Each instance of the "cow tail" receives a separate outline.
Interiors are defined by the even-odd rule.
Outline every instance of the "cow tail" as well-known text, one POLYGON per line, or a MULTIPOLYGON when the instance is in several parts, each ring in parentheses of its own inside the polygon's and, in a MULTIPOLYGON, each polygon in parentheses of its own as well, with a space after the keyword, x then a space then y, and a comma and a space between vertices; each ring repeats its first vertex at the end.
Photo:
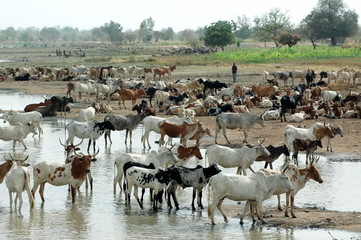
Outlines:
POLYGON ((33 209, 34 207, 34 198, 32 193, 31 192, 29 184, 30 178, 27 173, 27 171, 23 170, 24 178, 24 190, 26 190, 26 193, 27 191, 30 207, 30 209, 33 209))
POLYGON ((208 216, 210 216, 210 209, 209 207, 212 199, 210 198, 212 198, 211 194, 212 196, 211 182, 213 178, 214 177, 211 177, 208 183, 207 189, 208 191, 207 193, 208 197, 207 195, 208 209, 208 216))

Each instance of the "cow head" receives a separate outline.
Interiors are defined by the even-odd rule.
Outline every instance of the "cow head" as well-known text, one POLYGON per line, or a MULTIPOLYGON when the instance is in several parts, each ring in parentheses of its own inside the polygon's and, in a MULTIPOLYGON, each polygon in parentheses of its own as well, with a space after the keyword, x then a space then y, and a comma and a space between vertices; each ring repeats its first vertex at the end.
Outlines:
POLYGON ((80 150, 81 149, 77 146, 80 146, 82 144, 83 140, 83 138, 79 144, 75 144, 75 146, 73 143, 69 145, 63 144, 60 139, 59 137, 59 141, 61 145, 65 148, 66 156, 68 156, 73 152, 80 150))
POLYGON ((11 159, 12 160, 8 159, 5 158, 6 161, 10 161, 15 162, 17 167, 22 166, 26 167, 30 166, 30 164, 25 162, 29 157, 29 155, 28 155, 24 158, 20 158, 16 157, 14 158, 10 153, 9 155, 11 159))

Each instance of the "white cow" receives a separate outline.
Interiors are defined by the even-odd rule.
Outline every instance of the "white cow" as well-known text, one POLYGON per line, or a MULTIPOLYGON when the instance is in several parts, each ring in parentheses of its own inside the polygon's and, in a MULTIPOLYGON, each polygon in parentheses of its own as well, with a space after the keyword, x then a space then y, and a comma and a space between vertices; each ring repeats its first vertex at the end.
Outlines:
POLYGON ((24 140, 30 132, 31 133, 37 134, 36 128, 32 123, 28 123, 24 125, 21 124, 14 126, 0 126, 0 139, 4 141, 13 141, 13 149, 15 149, 15 147, 16 141, 21 142, 25 149, 27 149, 26 144, 25 146, 24 140))
POLYGON ((329 90, 325 90, 321 92, 321 97, 322 95, 323 102, 336 101, 340 101, 342 97, 341 93, 338 91, 329 90))
POLYGON ((305 117, 305 113, 306 112, 302 111, 298 113, 291 114, 291 116, 289 120, 289 122, 292 122, 299 123, 303 121, 305 117))
POLYGON ((334 135, 331 128, 329 124, 316 123, 309 128, 299 128, 292 125, 288 125, 285 127, 284 142, 291 153, 292 151, 293 153, 293 143, 295 139, 306 140, 314 141, 317 140, 321 140, 323 137, 328 136, 332 138, 334 135))
POLYGON ((285 189, 285 191, 290 191, 294 189, 288 177, 284 174, 282 174, 267 176, 262 172, 257 172, 250 176, 245 176, 234 174, 227 174, 222 172, 210 178, 209 187, 211 190, 213 202, 208 206, 208 216, 211 220, 211 224, 215 225, 214 216, 214 211, 217 206, 226 223, 228 220, 221 207, 223 200, 227 198, 234 201, 247 201, 242 215, 240 218, 240 224, 243 224, 243 219, 246 212, 248 211, 251 201, 256 201, 260 219, 264 223, 262 212, 262 202, 271 197, 276 190, 285 189))
POLYGON ((42 134, 43 134, 43 130, 41 126, 42 120, 42 115, 40 112, 34 111, 22 113, 20 113, 16 111, 11 110, 3 115, 5 124, 7 120, 11 126, 14 126, 19 124, 20 123, 24 125, 31 122, 37 129, 39 134, 39 139, 42 134))
POLYGON ((114 191, 115 194, 116 192, 116 185, 118 184, 120 188, 121 192, 122 188, 121 184, 123 177, 123 167, 126 162, 131 162, 129 161, 138 162, 147 165, 151 163, 153 163, 156 168, 159 168, 166 169, 168 165, 173 165, 177 163, 178 159, 175 155, 172 150, 172 148, 171 148, 159 153, 157 151, 153 150, 148 154, 138 154, 124 153, 115 159, 115 168, 117 169, 117 173, 113 183, 114 191))
POLYGON ((264 118, 264 120, 278 120, 280 118, 280 114, 281 108, 274 110, 269 110, 265 112, 263 116, 264 118))
POLYGON ((226 135, 226 129, 234 129, 239 128, 243 130, 244 134, 244 138, 245 138, 243 142, 247 142, 248 132, 253 126, 257 123, 264 127, 265 127, 264 121, 263 117, 264 113, 259 115, 254 115, 248 112, 245 112, 240 114, 238 113, 223 113, 219 114, 216 118, 216 126, 215 139, 215 143, 217 143, 217 137, 219 133, 220 130, 222 130, 224 136, 228 143, 229 145, 230 143, 226 135))
POLYGON ((88 122, 86 123, 92 122, 95 118, 95 112, 96 112, 95 108, 91 106, 85 109, 81 109, 78 116, 77 121, 80 122, 88 122))
POLYGON ((14 200, 15 205, 15 209, 17 205, 17 199, 19 202, 19 207, 18 209, 20 213, 21 211, 22 206, 23 202, 22 197, 22 192, 26 190, 28 195, 30 210, 34 207, 34 199, 30 189, 30 173, 27 167, 31 165, 27 163, 24 162, 26 161, 28 157, 24 158, 26 159, 13 159, 16 163, 16 168, 13 168, 7 175, 5 181, 6 185, 8 189, 10 202, 10 207, 12 207, 13 201, 12 193, 16 193, 15 202, 14 200))
POLYGON ((221 166, 225 168, 230 168, 237 167, 237 171, 236 174, 240 174, 243 169, 243 175, 247 175, 245 170, 254 163, 255 159, 261 156, 270 156, 270 152, 262 145, 263 140, 256 145, 251 147, 243 146, 238 149, 233 149, 225 146, 221 146, 216 144, 211 146, 206 149, 205 156, 206 160, 208 156, 208 164, 211 165, 217 163, 221 166))
POLYGON ((84 93, 86 96, 86 101, 89 101, 89 98, 90 94, 96 92, 95 85, 88 81, 87 83, 80 83, 78 82, 74 83, 73 90, 73 98, 75 102, 77 98, 77 95, 79 95, 79 99, 81 98, 81 94, 84 93))

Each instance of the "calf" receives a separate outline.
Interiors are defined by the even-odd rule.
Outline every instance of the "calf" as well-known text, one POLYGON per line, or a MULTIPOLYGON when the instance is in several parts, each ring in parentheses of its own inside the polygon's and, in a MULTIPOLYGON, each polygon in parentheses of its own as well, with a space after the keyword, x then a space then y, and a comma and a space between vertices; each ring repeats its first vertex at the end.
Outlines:
POLYGON ((52 185, 56 186, 71 185, 72 204, 75 202, 76 195, 76 191, 82 184, 85 180, 90 169, 91 162, 97 161, 95 157, 98 154, 96 153, 92 155, 80 155, 76 154, 70 163, 48 162, 46 161, 35 164, 33 168, 33 178, 34 182, 33 187, 31 191, 34 198, 35 198, 35 193, 39 185, 40 185, 39 193, 43 202, 45 202, 44 195, 44 191, 45 183, 49 183, 52 185))
POLYGON ((313 160, 311 161, 315 160, 314 157, 314 152, 317 148, 318 147, 322 148, 322 142, 319 140, 312 141, 308 140, 305 140, 295 139, 293 143, 293 147, 294 151, 292 156, 292 160, 293 158, 295 164, 298 166, 298 152, 301 151, 306 151, 306 165, 308 165, 308 159, 313 160))
MULTIPOLYGON (((273 169, 272 163, 276 160, 283 154, 285 154, 288 158, 290 155, 290 153, 286 145, 284 143, 283 145, 276 147, 270 145, 265 148, 269 151, 270 155, 269 156, 263 155, 256 158, 255 161, 265 161, 265 165, 264 168, 267 168, 268 164, 270 165, 270 169, 273 169)), ((254 172, 250 166, 249 168, 254 172)))
POLYGON ((203 168, 200 164, 195 168, 188 168, 180 166, 173 166, 168 169, 170 171, 174 171, 174 176, 178 176, 173 180, 172 180, 168 186, 167 190, 168 196, 168 207, 172 208, 171 201, 171 197, 172 195, 175 206, 178 211, 179 205, 176 195, 177 186, 179 185, 183 188, 189 187, 193 187, 192 210, 195 211, 194 201, 197 194, 198 197, 197 200, 198 207, 203 209, 202 200, 202 189, 208 182, 211 177, 217 174, 221 171, 215 163, 209 167, 203 168))

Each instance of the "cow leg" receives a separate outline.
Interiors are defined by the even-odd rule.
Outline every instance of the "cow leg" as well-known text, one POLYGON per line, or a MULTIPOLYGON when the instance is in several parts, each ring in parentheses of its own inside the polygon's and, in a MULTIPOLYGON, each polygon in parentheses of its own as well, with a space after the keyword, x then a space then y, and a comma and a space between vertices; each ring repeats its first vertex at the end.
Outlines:
POLYGON ((297 218, 294 213, 294 196, 291 196, 290 200, 291 198, 291 215, 293 218, 297 218))
POLYGON ((198 192, 198 205, 201 209, 205 209, 204 208, 202 204, 202 190, 197 190, 198 192))
POLYGON ((91 143, 91 139, 89 138, 87 151, 89 154, 89 151, 91 143))
POLYGON ((259 216, 261 222, 263 223, 261 224, 265 224, 266 223, 264 219, 263 218, 263 212, 262 205, 262 201, 257 200, 257 206, 258 212, 257 210, 258 218, 259 216))
POLYGON ((244 139, 245 138, 243 142, 246 143, 248 143, 247 139, 248 137, 248 133, 245 131, 243 131, 244 135, 244 139))
POLYGON ((45 186, 45 182, 40 184, 39 193, 43 203, 44 201, 45 203, 44 192, 45 186))
POLYGON ((72 199, 72 203, 75 203, 76 196, 76 192, 77 188, 73 186, 71 186, 71 193, 72 199))
POLYGON ((243 224, 243 219, 245 215, 250 208, 250 205, 251 201, 247 201, 245 206, 244 209, 243 213, 240 218, 240 224, 243 224))
POLYGON ((125 143, 125 146, 127 144, 128 132, 130 130, 126 129, 125 143))
POLYGON ((285 214, 284 213, 285 217, 289 217, 288 212, 289 203, 290 195, 289 193, 286 193, 286 199, 285 214))
POLYGON ((145 192, 145 188, 142 188, 141 202, 143 203, 143 200, 145 192))
POLYGON ((134 191, 133 195, 136 199, 141 209, 143 209, 143 205, 141 201, 139 200, 138 193, 138 187, 136 186, 134 186, 134 191))
POLYGON ((10 204, 10 208, 12 208, 13 200, 12 193, 10 189, 8 189, 10 204))
POLYGON ((208 207, 208 216, 211 220, 211 224, 214 225, 215 225, 214 216, 214 211, 220 200, 217 200, 219 199, 215 197, 217 196, 213 196, 213 201, 208 207))
POLYGON ((93 141, 93 153, 95 153, 96 142, 94 138, 93 141))
POLYGON ((224 198, 220 200, 217 205, 218 210, 220 211, 223 217, 225 222, 228 222, 228 218, 227 217, 223 211, 221 207, 222 204, 225 198, 224 198))
POLYGON ((217 137, 219 133, 220 129, 219 130, 218 124, 217 124, 215 132, 215 142, 217 145, 217 137))
POLYGON ((222 128, 222 131, 223 135, 225 138, 228 144, 231 144, 226 135, 226 128, 222 128))
POLYGON ((192 211, 195 211, 196 209, 194 205, 194 201, 196 196, 196 190, 193 188, 192 203, 192 211))
MULTIPOLYGON (((87 181, 89 178, 90 189, 92 192, 93 188, 93 180, 91 172, 89 171, 87 174, 87 181)), ((86 191, 88 189, 86 186, 86 191)))
MULTIPOLYGON (((20 141, 24 147, 26 150, 27 148, 27 146, 25 144, 23 139, 20 140, 20 141)), ((15 143, 14 141, 13 148, 14 150, 15 147, 15 143)))
POLYGON ((280 200, 280 194, 277 195, 278 203, 278 210, 281 211, 282 211, 280 200))
POLYGON ((132 130, 129 130, 130 144, 132 144, 132 130))

